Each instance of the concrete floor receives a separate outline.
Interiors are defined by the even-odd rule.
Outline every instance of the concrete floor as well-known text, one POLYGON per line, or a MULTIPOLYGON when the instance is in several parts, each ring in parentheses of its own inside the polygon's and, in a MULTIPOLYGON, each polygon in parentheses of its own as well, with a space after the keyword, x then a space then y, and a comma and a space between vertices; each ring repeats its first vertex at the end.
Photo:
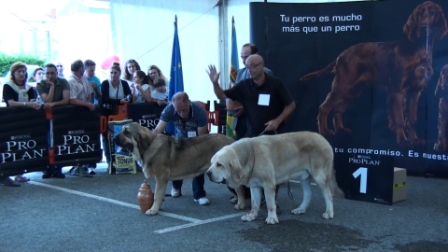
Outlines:
MULTIPOLYGON (((68 175, 65 179, 41 179, 41 173, 27 174, 32 180, 18 188, 0 186, 0 215, 2 219, 0 226, 0 251, 205 251, 388 251, 448 251, 448 179, 408 177, 408 187, 407 200, 391 205, 386 205, 341 199, 334 199, 335 217, 332 221, 320 218, 325 209, 324 200, 318 188, 313 186, 313 198, 306 214, 299 216, 292 216, 289 211, 298 206, 302 196, 300 184, 290 183, 294 199, 289 199, 286 187, 281 188, 277 201, 284 212, 279 216, 280 224, 267 226, 264 221, 267 215, 265 206, 255 221, 247 223, 239 220, 244 211, 235 211, 229 201, 230 194, 224 185, 215 184, 206 179, 206 191, 211 204, 207 206, 200 206, 192 200, 191 179, 184 181, 182 197, 176 199, 167 197, 162 206, 162 211, 159 215, 151 217, 141 214, 135 197, 144 178, 142 173, 131 175, 109 175, 103 162, 97 169, 97 174, 92 178, 77 177, 68 175)), ((154 181, 150 179, 149 183, 154 189, 154 181)))

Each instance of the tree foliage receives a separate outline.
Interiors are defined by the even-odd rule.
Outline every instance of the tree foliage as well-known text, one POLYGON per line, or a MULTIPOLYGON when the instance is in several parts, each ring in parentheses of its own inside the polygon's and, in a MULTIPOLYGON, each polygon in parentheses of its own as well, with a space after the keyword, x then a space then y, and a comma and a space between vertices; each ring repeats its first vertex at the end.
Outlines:
POLYGON ((14 63, 19 61, 30 65, 37 65, 43 67, 45 63, 45 60, 43 60, 38 57, 27 55, 18 55, 12 56, 2 53, 0 53, 0 76, 4 76, 9 70, 11 65, 14 63))

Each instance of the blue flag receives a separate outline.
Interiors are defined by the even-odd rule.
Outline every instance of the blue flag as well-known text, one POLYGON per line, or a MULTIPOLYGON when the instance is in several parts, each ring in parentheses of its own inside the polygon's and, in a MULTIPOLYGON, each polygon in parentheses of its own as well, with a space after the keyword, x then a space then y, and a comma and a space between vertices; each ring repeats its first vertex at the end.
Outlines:
MULTIPOLYGON (((234 18, 232 16, 232 31, 231 58, 230 66, 231 64, 230 73, 230 80, 232 84, 235 84, 236 79, 239 67, 238 49, 237 46, 236 34, 234 18)), ((226 120, 226 135, 232 138, 235 138, 236 134, 235 133, 235 127, 237 122, 237 118, 233 116, 234 111, 228 111, 227 117, 226 120)))
MULTIPOLYGON (((184 91, 183 76, 181 56, 179 42, 177 24, 177 16, 175 16, 174 29, 175 27, 174 33, 174 37, 172 54, 172 58, 170 76, 169 91, 168 100, 170 101, 175 93, 184 91)), ((170 135, 175 135, 176 131, 173 123, 171 121, 166 127, 166 133, 170 135)))
POLYGON ((231 80, 232 84, 235 84, 236 79, 239 68, 239 62, 238 53, 237 42, 235 26, 234 18, 232 16, 232 33, 231 56, 231 61, 230 78, 230 82, 231 80))

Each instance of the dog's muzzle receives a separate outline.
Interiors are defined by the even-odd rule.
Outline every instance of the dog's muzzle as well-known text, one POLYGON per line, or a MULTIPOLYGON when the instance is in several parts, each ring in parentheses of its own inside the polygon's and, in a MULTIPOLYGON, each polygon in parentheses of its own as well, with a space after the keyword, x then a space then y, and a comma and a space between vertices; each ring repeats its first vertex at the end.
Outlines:
POLYGON ((222 181, 214 181, 212 176, 212 172, 211 171, 207 171, 206 173, 210 181, 217 183, 224 184, 226 184, 226 181, 224 177, 222 181))
POLYGON ((127 142, 123 144, 120 140, 120 139, 119 135, 118 135, 113 138, 113 141, 115 144, 123 149, 128 152, 132 152, 133 150, 133 144, 128 142, 127 142))

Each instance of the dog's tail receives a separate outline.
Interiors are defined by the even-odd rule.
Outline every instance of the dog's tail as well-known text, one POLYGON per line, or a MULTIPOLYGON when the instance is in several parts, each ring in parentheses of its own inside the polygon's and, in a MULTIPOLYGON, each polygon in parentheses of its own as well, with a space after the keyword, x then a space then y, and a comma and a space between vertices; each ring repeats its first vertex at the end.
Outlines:
POLYGON ((336 60, 329 64, 329 65, 322 69, 311 73, 307 74, 300 78, 300 81, 307 81, 311 79, 316 77, 320 77, 321 75, 326 74, 332 72, 332 73, 334 72, 334 68, 336 64, 336 60))
POLYGON ((336 171, 333 169, 332 175, 329 181, 330 190, 332 194, 332 196, 339 198, 345 198, 345 194, 344 193, 339 187, 336 180, 335 173, 336 171))

